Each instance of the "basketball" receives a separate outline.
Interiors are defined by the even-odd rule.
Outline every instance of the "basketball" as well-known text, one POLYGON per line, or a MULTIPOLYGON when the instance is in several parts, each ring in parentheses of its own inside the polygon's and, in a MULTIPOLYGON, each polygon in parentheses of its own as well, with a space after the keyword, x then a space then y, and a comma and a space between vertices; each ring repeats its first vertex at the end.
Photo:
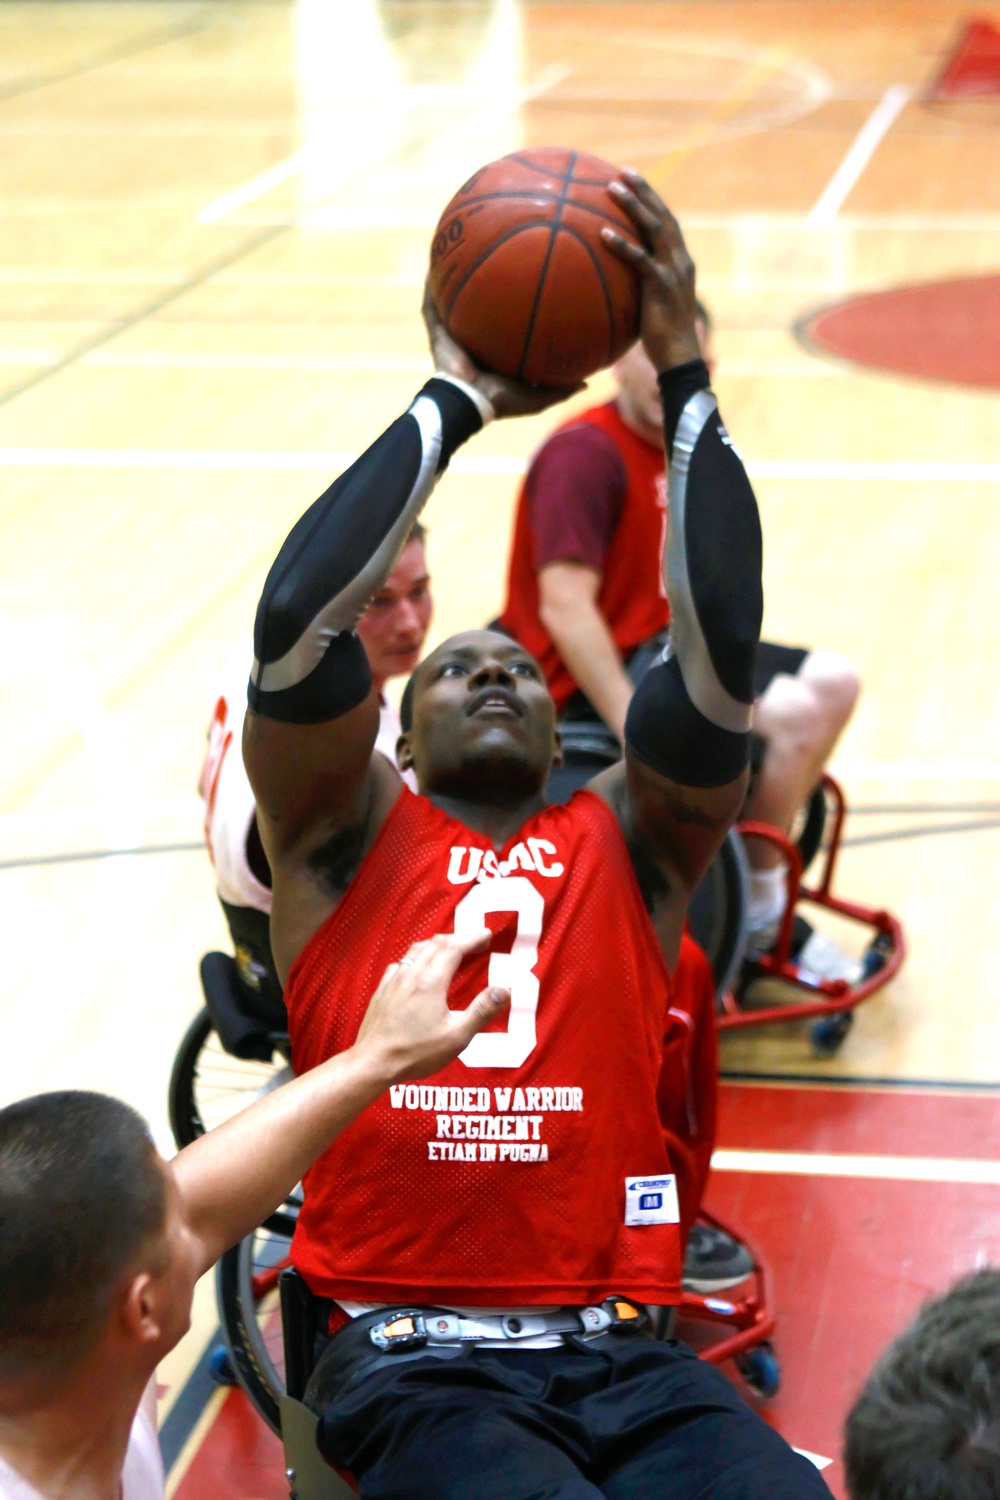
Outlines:
POLYGON ((450 334, 484 367, 531 383, 562 386, 575 384, 620 357, 638 336, 639 288, 637 275, 610 252, 599 237, 605 224, 636 238, 633 224, 606 190, 617 174, 615 167, 588 153, 550 147, 517 152, 484 166, 461 187, 442 214, 432 243, 430 288, 434 305, 450 334))

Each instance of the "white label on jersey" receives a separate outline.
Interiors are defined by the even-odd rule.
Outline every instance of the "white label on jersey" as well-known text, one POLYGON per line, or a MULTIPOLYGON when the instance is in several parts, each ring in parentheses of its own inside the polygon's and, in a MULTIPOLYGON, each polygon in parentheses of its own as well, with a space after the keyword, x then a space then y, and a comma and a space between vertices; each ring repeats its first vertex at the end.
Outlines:
POLYGON ((676 1179, 672 1174, 654 1177, 640 1177, 634 1176, 626 1178, 625 1225, 630 1226, 679 1223, 680 1218, 676 1179))

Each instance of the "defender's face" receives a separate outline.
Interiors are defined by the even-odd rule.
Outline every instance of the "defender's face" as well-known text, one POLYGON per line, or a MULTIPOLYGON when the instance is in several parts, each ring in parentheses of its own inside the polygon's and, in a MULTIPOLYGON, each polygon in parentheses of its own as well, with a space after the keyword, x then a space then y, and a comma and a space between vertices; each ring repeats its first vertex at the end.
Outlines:
POLYGON ((430 580, 423 542, 414 538, 404 548, 396 565, 372 600, 357 626, 357 633, 363 644, 376 684, 380 689, 386 679, 412 671, 420 656, 432 615, 430 580))
POLYGON ((557 749, 554 705, 538 663, 519 645, 500 633, 476 631, 455 636, 438 648, 419 668, 414 690, 412 729, 401 741, 401 762, 414 767, 422 791, 459 795, 495 794, 532 795, 544 786, 557 749))
POLYGON ((614 366, 614 373, 619 389, 619 403, 626 421, 641 431, 650 441, 662 443, 663 408, 659 390, 656 371, 640 342, 632 346, 614 366))

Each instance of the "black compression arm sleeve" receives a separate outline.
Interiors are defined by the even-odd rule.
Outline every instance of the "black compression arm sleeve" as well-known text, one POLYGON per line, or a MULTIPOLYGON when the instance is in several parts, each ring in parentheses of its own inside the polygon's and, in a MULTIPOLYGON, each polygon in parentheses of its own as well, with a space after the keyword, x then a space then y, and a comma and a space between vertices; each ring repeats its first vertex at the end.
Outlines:
POLYGON ((407 410, 304 514, 288 535, 267 577, 255 620, 255 660, 248 691, 249 706, 258 714, 291 722, 314 723, 339 717, 365 699, 372 682, 367 660, 354 628, 370 599, 390 572, 416 518, 456 448, 482 427, 484 417, 471 397, 449 380, 432 378, 407 410))
POLYGON ((671 459, 669 474, 670 516, 664 569, 671 610, 671 639, 663 660, 646 674, 631 701, 626 723, 626 740, 637 758, 679 783, 694 786, 719 786, 737 778, 747 762, 755 662, 763 609, 761 532, 755 498, 742 462, 720 420, 704 363, 696 361, 660 375, 666 440, 671 459))

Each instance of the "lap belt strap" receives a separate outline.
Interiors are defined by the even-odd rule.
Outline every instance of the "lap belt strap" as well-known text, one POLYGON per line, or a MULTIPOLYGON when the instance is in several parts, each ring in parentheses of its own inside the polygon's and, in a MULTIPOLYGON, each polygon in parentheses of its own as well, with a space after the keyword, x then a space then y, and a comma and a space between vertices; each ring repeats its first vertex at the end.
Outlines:
POLYGON ((371 1345, 382 1353, 403 1353, 436 1346, 474 1345, 486 1341, 508 1341, 513 1343, 547 1334, 592 1337, 609 1332, 628 1333, 646 1330, 650 1317, 643 1306, 623 1297, 610 1297, 600 1304, 577 1308, 567 1307, 554 1312, 473 1317, 429 1308, 395 1308, 368 1329, 371 1345))

